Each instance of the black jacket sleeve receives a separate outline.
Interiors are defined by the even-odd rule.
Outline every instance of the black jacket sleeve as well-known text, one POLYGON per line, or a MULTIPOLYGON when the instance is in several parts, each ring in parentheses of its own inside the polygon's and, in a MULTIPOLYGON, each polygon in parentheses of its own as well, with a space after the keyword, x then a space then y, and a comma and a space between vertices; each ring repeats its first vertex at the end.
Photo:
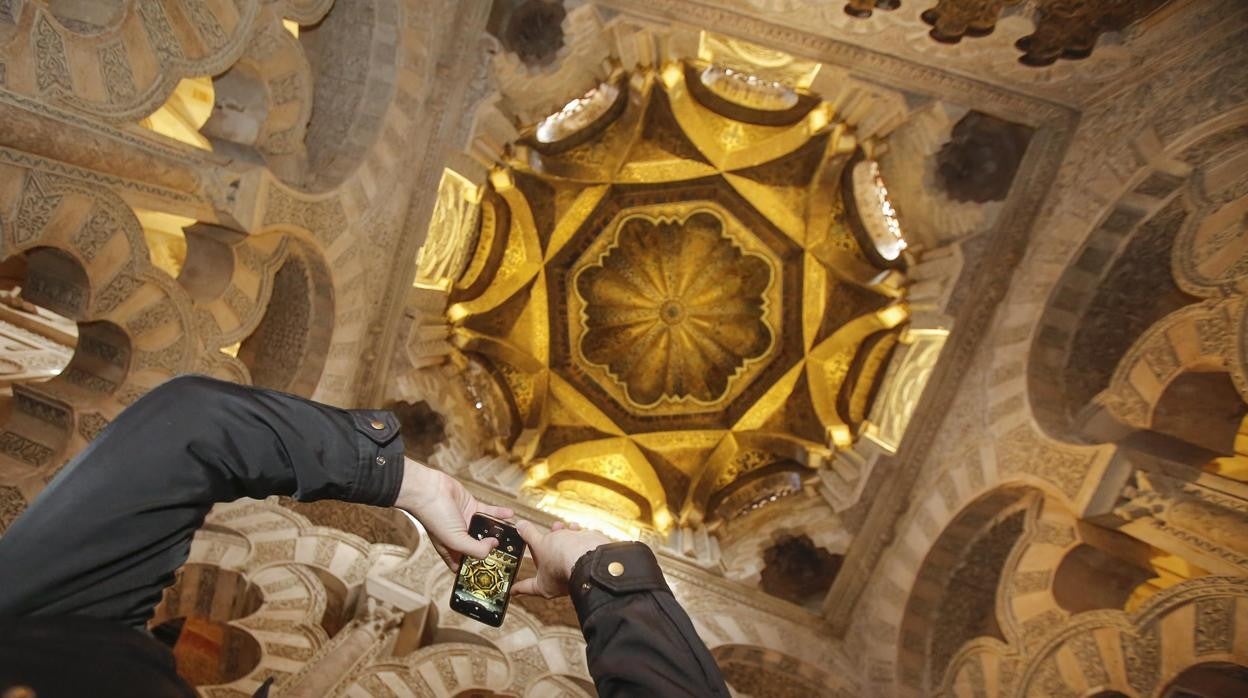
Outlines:
POLYGON ((405 467, 397 420, 390 412, 341 410, 290 395, 186 375, 162 384, 129 407, 59 474, 0 539, 0 616, 85 615, 142 627, 189 553, 191 540, 213 503, 280 494, 306 501, 329 498, 375 505, 393 505, 405 467))
POLYGON ((653 553, 646 545, 634 542, 603 545, 582 557, 573 568, 570 584, 571 597, 586 639, 588 667, 600 696, 729 697, 729 693, 716 662, 697 634, 687 615, 671 593, 653 553))

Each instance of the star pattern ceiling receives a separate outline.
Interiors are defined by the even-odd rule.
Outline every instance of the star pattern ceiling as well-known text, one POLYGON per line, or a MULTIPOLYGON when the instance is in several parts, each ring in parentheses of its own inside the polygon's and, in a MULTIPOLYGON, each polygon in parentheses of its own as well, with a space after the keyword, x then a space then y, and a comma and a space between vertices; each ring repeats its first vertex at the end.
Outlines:
POLYGON ((513 457, 527 468, 530 485, 562 498, 658 530, 722 518, 795 487, 859 435, 884 366, 907 316, 901 271, 873 264, 844 200, 847 167, 863 157, 860 145, 827 104, 803 91, 690 62, 617 74, 612 80, 526 132, 506 163, 493 171, 483 196, 475 254, 452 289, 448 315, 459 351, 486 368, 504 397, 514 429, 504 439, 513 457))

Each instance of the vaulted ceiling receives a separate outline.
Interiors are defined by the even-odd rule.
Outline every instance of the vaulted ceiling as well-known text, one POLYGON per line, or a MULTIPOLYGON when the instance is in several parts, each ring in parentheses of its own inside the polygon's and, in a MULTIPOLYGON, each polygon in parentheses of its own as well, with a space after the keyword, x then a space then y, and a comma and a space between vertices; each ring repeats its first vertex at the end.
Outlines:
POLYGON ((763 501, 801 490, 802 482, 858 437, 884 367, 908 313, 896 260, 902 241, 868 231, 884 225, 880 194, 853 132, 819 96, 742 72, 693 61, 614 74, 607 82, 522 134, 507 160, 489 178, 475 257, 468 263, 448 312, 459 348, 488 369, 512 413, 509 451, 528 468, 530 483, 570 503, 605 510, 623 520, 659 529, 735 515, 763 501), (864 225, 855 196, 855 172, 859 194, 869 190, 877 226, 864 225))

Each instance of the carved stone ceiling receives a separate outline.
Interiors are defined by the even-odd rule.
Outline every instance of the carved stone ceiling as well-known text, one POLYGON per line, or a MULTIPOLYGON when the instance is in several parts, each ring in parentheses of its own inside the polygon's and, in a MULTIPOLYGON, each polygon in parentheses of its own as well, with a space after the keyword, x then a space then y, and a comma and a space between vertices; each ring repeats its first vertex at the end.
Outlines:
MULTIPOLYGON (((833 64, 849 58, 842 48, 813 39, 823 37, 917 63, 931 69, 963 74, 1010 90, 1073 104, 1083 104, 1101 88, 1114 89, 1115 82, 1131 75, 1147 74, 1151 61, 1193 40, 1195 29, 1219 22, 1216 4, 1178 0, 879 0, 596 0, 599 4, 658 22, 683 22, 706 27, 833 64)), ((880 68, 879 60, 844 64, 870 75, 880 68)))
POLYGON ((847 168, 862 152, 853 134, 818 97, 743 74, 689 62, 616 74, 603 86, 557 115, 523 132, 505 164, 494 169, 484 195, 476 253, 454 286, 449 313, 459 350, 488 369, 511 414, 510 454, 527 468, 529 485, 658 530, 725 516, 801 486, 802 480, 858 436, 882 367, 908 314, 900 288, 905 276, 869 261, 841 194, 847 168))

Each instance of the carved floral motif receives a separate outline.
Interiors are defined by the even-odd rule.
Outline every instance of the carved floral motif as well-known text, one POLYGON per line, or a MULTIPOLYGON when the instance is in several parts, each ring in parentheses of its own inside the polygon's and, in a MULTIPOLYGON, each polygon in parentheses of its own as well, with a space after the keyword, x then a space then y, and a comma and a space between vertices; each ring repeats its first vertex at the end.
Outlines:
POLYGON ((680 221, 657 221, 637 216, 620 223, 617 240, 598 265, 585 269, 577 279, 578 292, 586 299, 586 332, 581 339, 581 349, 591 362, 603 364, 626 385, 629 398, 641 406, 665 398, 714 401, 723 395, 729 382, 744 362, 762 355, 772 342, 771 332, 763 321, 763 292, 771 281, 771 269, 760 257, 744 254, 723 232, 723 222, 711 213, 699 211, 680 221))

